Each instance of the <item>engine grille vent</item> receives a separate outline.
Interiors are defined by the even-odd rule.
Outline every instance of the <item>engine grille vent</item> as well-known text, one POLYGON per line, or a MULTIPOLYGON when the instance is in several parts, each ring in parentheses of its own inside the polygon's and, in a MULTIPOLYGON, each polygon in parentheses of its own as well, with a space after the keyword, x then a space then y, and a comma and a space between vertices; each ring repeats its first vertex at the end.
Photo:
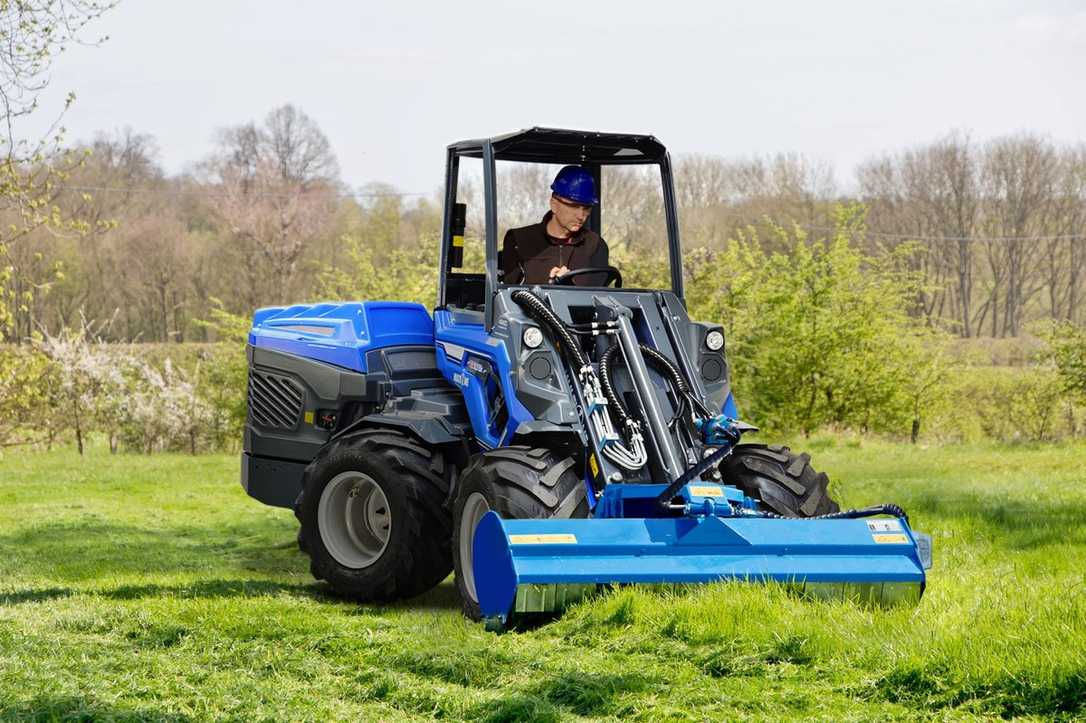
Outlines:
POLYGON ((304 398, 303 392, 299 385, 288 377, 250 370, 248 388, 248 401, 249 413, 252 420, 263 427, 283 429, 294 429, 301 415, 304 398))

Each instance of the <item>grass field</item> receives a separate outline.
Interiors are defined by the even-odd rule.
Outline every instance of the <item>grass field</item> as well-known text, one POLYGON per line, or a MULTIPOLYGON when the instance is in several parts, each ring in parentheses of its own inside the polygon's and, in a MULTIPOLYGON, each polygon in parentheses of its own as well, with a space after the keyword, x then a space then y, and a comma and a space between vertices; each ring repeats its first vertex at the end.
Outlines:
POLYGON ((7 453, 0 465, 0 719, 421 719, 554 720, 588 717, 624 719, 876 719, 1086 716, 1086 445, 1019 447, 971 446, 924 449, 880 443, 824 440, 813 445, 816 463, 834 477, 836 494, 848 505, 894 500, 908 509, 916 527, 935 535, 936 566, 919 608, 887 610, 806 601, 765 586, 719 585, 675 591, 617 590, 573 609, 558 621, 524 632, 493 635, 462 619, 450 580, 421 599, 388 607, 361 606, 332 598, 309 577, 306 558, 295 549, 293 516, 249 500, 238 486, 235 456, 111 456, 97 448, 84 460, 70 452, 7 453))

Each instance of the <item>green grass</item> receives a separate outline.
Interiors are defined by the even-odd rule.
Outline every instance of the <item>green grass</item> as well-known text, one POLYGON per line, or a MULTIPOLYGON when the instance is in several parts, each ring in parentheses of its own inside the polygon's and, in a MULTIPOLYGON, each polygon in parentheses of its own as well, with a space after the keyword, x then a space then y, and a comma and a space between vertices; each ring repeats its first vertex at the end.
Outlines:
POLYGON ((97 448, 84 460, 70 452, 9 453, 0 462, 0 719, 409 719, 556 720, 586 717, 625 719, 877 719, 1086 716, 1086 445, 926 448, 825 438, 806 445, 835 480, 836 493, 848 505, 895 500, 910 512, 915 526, 935 535, 936 567, 919 608, 885 610, 801 600, 778 588, 737 584, 663 590, 624 588, 580 605, 555 622, 531 630, 493 635, 462 619, 450 581, 420 599, 386 607, 362 606, 335 599, 309 577, 306 558, 295 547, 293 516, 247 499, 238 484, 236 456, 110 456, 97 448))

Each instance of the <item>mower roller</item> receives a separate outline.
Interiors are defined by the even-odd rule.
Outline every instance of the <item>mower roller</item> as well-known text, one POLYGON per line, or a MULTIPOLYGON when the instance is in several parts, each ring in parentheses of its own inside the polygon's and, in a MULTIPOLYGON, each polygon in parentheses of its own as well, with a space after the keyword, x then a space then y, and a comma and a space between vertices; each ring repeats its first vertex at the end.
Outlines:
MULTIPOLYGON (((416 595, 435 585, 454 569, 465 613, 498 629, 517 617, 553 613, 602 585, 703 583, 720 580, 781 583, 810 595, 840 597, 881 604, 918 602, 931 561, 931 538, 912 529, 904 511, 891 504, 842 511, 829 495, 827 477, 811 468, 809 456, 781 446, 740 443, 755 428, 741 421, 731 392, 721 324, 691 321, 686 313, 677 215, 669 155, 652 136, 532 128, 526 131, 449 145, 438 303, 432 317, 418 304, 368 301, 266 308, 256 311, 249 341, 249 409, 242 462, 242 484, 250 495, 268 504, 293 508, 300 522, 299 540, 315 577, 359 600, 391 600, 416 595), (605 165, 653 165, 659 170, 669 246, 670 289, 623 289, 621 271, 612 267, 576 270, 547 285, 506 284, 498 251, 496 161, 579 165, 582 183, 598 196, 605 165), (462 272, 467 206, 457 201, 460 159, 483 160, 485 273, 462 272), (594 276, 602 286, 576 285, 594 276)), ((598 233, 601 213, 596 206, 587 224, 598 233)))

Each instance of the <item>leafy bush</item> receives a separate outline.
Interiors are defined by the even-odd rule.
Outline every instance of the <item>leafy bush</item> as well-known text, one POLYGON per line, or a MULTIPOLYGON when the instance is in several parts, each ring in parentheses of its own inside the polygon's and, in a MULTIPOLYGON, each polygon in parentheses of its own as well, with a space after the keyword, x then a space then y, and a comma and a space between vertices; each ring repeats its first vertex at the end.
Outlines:
POLYGON ((124 413, 124 422, 121 428, 121 439, 128 447, 147 453, 160 450, 187 450, 193 454, 206 446, 212 425, 212 408, 197 394, 197 384, 177 369, 167 359, 161 372, 145 362, 128 359, 131 383, 119 405, 124 413))
POLYGON ((220 447, 225 435, 216 435, 216 409, 200 394, 200 360, 190 374, 176 367, 167 356, 159 368, 122 346, 103 343, 96 335, 93 325, 83 323, 80 328, 38 339, 32 347, 5 349, 0 356, 0 408, 7 422, 0 429, 0 441, 11 443, 53 441, 57 435, 71 432, 81 455, 90 435, 97 433, 108 437, 110 450, 116 452, 120 443, 137 451, 178 450, 197 451, 220 447))
MULTIPOLYGON (((378 254, 368 246, 365 240, 356 236, 345 236, 341 239, 347 258, 346 263, 336 268, 325 270, 318 278, 318 292, 321 297, 336 300, 393 300, 416 301, 431 309, 436 305, 438 257, 438 244, 433 240, 426 240, 413 247, 398 247, 383 255, 378 254)), ((479 244, 467 244, 465 257, 479 244)), ((477 260, 465 258, 465 264, 471 269, 477 260)))
POLYGON ((208 328, 220 342, 203 348, 196 362, 197 395, 210 406, 207 435, 210 445, 215 449, 231 449, 240 444, 247 411, 246 397, 248 370, 246 344, 251 321, 248 317, 229 313, 218 299, 212 299, 210 318, 199 323, 208 328))
POLYGON ((901 264, 867 259, 850 240, 863 234, 863 210, 857 207, 839 207, 835 234, 829 239, 809 239, 803 230, 774 226, 772 243, 762 243, 753 231, 732 241, 721 254, 705 253, 686 290, 693 317, 723 322, 727 330, 734 385, 746 416, 759 425, 776 432, 800 431, 806 434, 827 425, 873 431, 919 434, 921 416, 939 398, 946 371, 944 336, 925 327, 910 312, 917 290, 915 279, 899 270, 901 264), (784 250, 769 254, 767 245, 784 250))
POLYGON ((1064 394, 1058 373, 1051 368, 1034 366, 1022 368, 1004 367, 960 367, 955 370, 948 392, 949 403, 934 422, 934 432, 941 438, 957 441, 984 439, 992 439, 1004 442, 1029 441, 1054 441, 1086 433, 1086 410, 1064 394))
POLYGON ((37 348, 30 346, 0 346, 0 448, 29 442, 48 441, 54 436, 54 417, 51 413, 49 391, 58 387, 48 357, 37 348))
POLYGON ((56 384, 43 391, 55 409, 67 423, 74 434, 79 452, 83 455, 85 437, 92 430, 105 427, 111 430, 121 416, 127 387, 122 368, 112 350, 97 338, 93 327, 85 322, 78 328, 68 329, 56 336, 47 335, 37 342, 38 348, 48 358, 56 384))
POLYGON ((1042 336, 1049 345, 1043 357, 1055 365, 1064 390, 1086 402, 1086 329, 1066 322, 1049 325, 1042 336))

